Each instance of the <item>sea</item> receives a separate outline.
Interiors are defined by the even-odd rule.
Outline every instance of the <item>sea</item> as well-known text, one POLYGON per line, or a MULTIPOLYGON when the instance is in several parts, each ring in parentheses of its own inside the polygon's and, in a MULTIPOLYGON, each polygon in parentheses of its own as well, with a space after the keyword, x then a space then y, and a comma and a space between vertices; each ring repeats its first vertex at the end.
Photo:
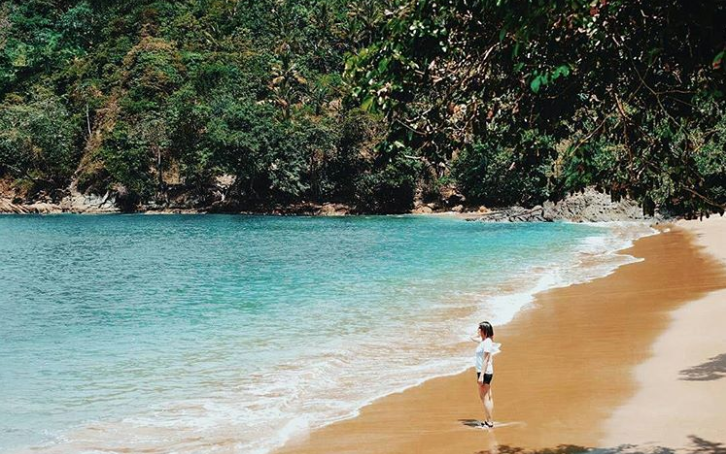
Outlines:
POLYGON ((0 216, 0 453, 228 453, 265 454, 324 425, 355 416, 364 405, 437 376, 457 374, 471 367, 474 345, 468 340, 483 319, 502 326, 533 302, 535 293, 599 278, 638 260, 619 251, 655 231, 643 224, 505 223, 468 222, 453 216, 421 216, 295 217, 201 215, 79 215, 0 216))

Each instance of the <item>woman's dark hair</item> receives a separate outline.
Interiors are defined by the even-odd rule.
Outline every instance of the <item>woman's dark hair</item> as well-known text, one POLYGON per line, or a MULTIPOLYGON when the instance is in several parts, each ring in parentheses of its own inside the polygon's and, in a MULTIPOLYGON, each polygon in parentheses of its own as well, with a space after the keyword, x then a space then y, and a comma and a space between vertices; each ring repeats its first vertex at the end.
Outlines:
POLYGON ((479 324, 479 328, 484 332, 487 338, 493 338, 494 336, 494 331, 492 326, 490 322, 486 321, 484 321, 479 324))

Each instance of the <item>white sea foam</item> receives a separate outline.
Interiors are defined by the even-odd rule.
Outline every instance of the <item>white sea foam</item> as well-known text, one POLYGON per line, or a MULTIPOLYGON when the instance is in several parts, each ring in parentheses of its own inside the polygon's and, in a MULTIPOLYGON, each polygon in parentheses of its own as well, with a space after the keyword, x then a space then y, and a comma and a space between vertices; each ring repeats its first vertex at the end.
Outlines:
MULTIPOLYGON (((531 268, 529 272, 515 281, 516 290, 483 296, 477 318, 489 320, 496 325, 508 324, 520 310, 533 302, 537 294, 549 290, 591 281, 609 275, 621 266, 640 261, 641 260, 618 251, 632 247, 634 240, 659 233, 645 223, 610 222, 590 224, 599 228, 609 229, 612 234, 604 236, 590 236, 583 239, 568 259, 554 263, 547 267, 531 268)), ((462 335, 462 341, 469 336, 462 335)), ((471 320, 466 321, 471 326, 471 320)))
POLYGON ((361 408, 382 397, 415 386, 433 377, 457 374, 471 367, 470 351, 460 351, 460 342, 468 339, 472 325, 485 318, 499 326, 510 322, 518 312, 533 302, 537 293, 588 281, 608 275, 620 266, 635 262, 636 258, 616 252, 630 246, 635 239, 658 232, 642 224, 613 224, 597 227, 610 229, 611 235, 586 237, 565 257, 559 256, 550 264, 533 266, 496 288, 460 292, 458 301, 441 305, 429 314, 422 314, 413 328, 419 340, 411 341, 412 336, 389 328, 350 336, 326 346, 310 346, 302 363, 287 362, 255 374, 237 377, 238 386, 224 387, 209 398, 194 398, 151 408, 146 412, 119 420, 90 424, 62 434, 51 444, 31 450, 37 453, 80 453, 140 451, 166 453, 172 452, 265 454, 320 427, 358 415, 361 408), (458 318, 450 315, 451 309, 465 309, 458 318))

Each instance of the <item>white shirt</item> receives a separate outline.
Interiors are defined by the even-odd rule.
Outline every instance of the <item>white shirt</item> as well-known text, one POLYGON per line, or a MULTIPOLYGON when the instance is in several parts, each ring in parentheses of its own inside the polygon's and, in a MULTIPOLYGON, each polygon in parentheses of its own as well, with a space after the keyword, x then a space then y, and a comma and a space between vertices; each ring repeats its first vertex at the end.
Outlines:
POLYGON ((493 342, 490 338, 486 338, 486 339, 479 343, 476 350, 475 359, 475 365, 477 373, 482 371, 484 359, 484 353, 490 353, 489 363, 488 361, 487 367, 484 373, 487 374, 493 374, 493 359, 494 353, 493 342))

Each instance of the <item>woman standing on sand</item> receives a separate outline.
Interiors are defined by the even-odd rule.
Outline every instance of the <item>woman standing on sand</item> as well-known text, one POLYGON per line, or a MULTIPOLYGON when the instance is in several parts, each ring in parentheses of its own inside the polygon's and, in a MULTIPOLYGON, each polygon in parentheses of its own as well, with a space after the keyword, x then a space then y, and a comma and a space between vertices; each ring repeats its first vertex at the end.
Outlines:
POLYGON ((491 385, 493 377, 493 357, 496 352, 496 347, 493 342, 494 332, 491 322, 484 321, 479 324, 477 336, 471 338, 478 343, 475 355, 475 363, 477 375, 477 381, 479 392, 479 396, 483 404, 486 419, 481 424, 482 427, 492 428, 494 425, 492 417, 493 411, 493 399, 491 385))

